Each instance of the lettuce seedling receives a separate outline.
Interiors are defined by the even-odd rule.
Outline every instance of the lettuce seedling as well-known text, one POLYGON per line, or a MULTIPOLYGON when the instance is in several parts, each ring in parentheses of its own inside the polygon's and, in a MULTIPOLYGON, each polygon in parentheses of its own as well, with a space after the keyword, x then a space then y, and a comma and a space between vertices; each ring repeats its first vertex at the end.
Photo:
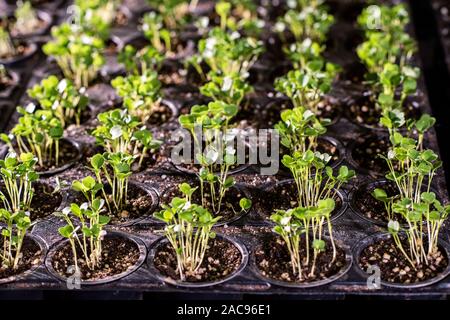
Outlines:
POLYGON ((75 3, 76 9, 74 13, 75 15, 75 24, 81 29, 83 33, 102 38, 104 41, 110 36, 110 29, 116 17, 121 1, 119 0, 102 0, 86 1, 76 0, 75 3))
POLYGON ((163 17, 156 12, 153 11, 146 14, 143 18, 142 29, 146 38, 150 41, 151 45, 155 48, 161 53, 168 55, 173 54, 174 50, 173 46, 172 35, 169 29, 164 28, 163 23, 163 17))
POLYGON ((198 189, 191 187, 188 183, 183 183, 178 186, 185 198, 174 197, 169 205, 163 205, 163 210, 154 214, 154 217, 166 223, 166 227, 164 229, 164 233, 174 250, 177 258, 177 270, 180 276, 181 281, 185 280, 186 274, 193 275, 200 268, 205 256, 206 251, 208 248, 209 239, 215 238, 215 233, 211 230, 214 224, 220 220, 220 216, 215 217, 205 208, 197 204, 192 203, 192 194, 198 189))
POLYGON ((102 39, 92 35, 80 33, 76 25, 72 25, 64 23, 60 25, 52 28, 52 32, 53 40, 47 43, 43 47, 44 53, 54 58, 64 74, 65 78, 69 79, 74 82, 76 88, 87 87, 90 83, 96 79, 101 68, 105 62, 103 55, 104 43, 102 39))
POLYGON ((76 270, 79 270, 79 259, 83 259, 90 271, 96 269, 99 265, 102 259, 102 241, 107 232, 103 228, 110 222, 110 217, 101 214, 104 210, 105 200, 96 198, 89 203, 84 203, 80 205, 73 203, 56 216, 65 219, 66 225, 57 229, 60 235, 68 239, 72 250, 73 260, 76 270), (81 257, 78 255, 81 250, 81 257))
POLYGON ((259 19, 258 16, 255 4, 251 1, 220 1, 216 3, 215 10, 220 19, 220 27, 223 31, 228 29, 234 32, 236 31, 256 38, 258 37, 263 29, 265 22, 259 19))
POLYGON ((5 58, 15 56, 17 55, 17 51, 8 31, 4 28, 0 26, 0 58, 5 58))
POLYGON ((29 34, 33 32, 40 27, 40 21, 38 16, 36 12, 29 1, 24 1, 26 2, 19 1, 16 9, 14 13, 15 18, 15 22, 13 27, 15 32, 22 35, 29 34))
POLYGON ((14 214, 18 213, 22 211, 26 212, 30 211, 31 203, 34 193, 32 185, 39 177, 35 170, 35 167, 37 160, 32 153, 24 153, 19 156, 15 153, 11 152, 6 155, 5 160, 0 160, 0 176, 3 181, 5 191, 0 190, 0 201, 2 205, 9 213, 14 214))
POLYGON ((229 104, 233 104, 239 106, 246 95, 254 89, 250 85, 237 74, 229 75, 225 76, 221 74, 213 74, 212 71, 209 75, 210 81, 201 87, 200 90, 201 94, 207 97, 211 98, 215 101, 222 101, 229 104))
POLYGON ((187 1, 185 0, 146 0, 153 8, 158 10, 158 15, 160 15, 162 20, 164 27, 172 31, 180 30, 182 26, 186 24, 189 20, 191 10, 196 7, 198 0, 187 1))
MULTIPOLYGON (((215 102, 211 102, 207 105, 197 105, 192 107, 189 115, 180 115, 179 120, 182 127, 189 130, 194 140, 195 159, 199 162, 201 168, 198 174, 200 182, 202 200, 202 204, 205 208, 207 204, 205 193, 205 187, 209 187, 209 193, 211 197, 211 203, 214 214, 219 214, 221 209, 224 196, 228 189, 232 187, 235 183, 234 179, 229 176, 230 167, 236 163, 236 150, 231 142, 234 142, 235 134, 230 129, 230 121, 238 113, 238 106, 219 101, 215 102), (199 141, 196 130, 202 130, 202 135, 205 141, 199 141), (203 152, 203 145, 206 145, 203 152)), ((249 209, 250 200, 240 200, 241 209, 245 211, 249 209)))
POLYGON ((316 42, 312 42, 311 39, 307 38, 301 42, 297 42, 289 45, 283 49, 289 59, 293 63, 294 70, 299 69, 304 69, 310 61, 322 60, 323 59, 321 55, 325 48, 324 46, 316 42))
POLYGON ((119 96, 123 98, 123 104, 130 115, 139 118, 142 123, 146 123, 159 107, 162 99, 161 90, 162 85, 158 78, 157 72, 153 71, 148 71, 140 75, 131 74, 125 77, 120 76, 113 79, 111 83, 119 96))
POLYGON ((326 198, 318 201, 316 206, 312 206, 304 207, 300 206, 286 211, 282 210, 278 210, 271 216, 271 220, 275 223, 274 232, 281 236, 285 243, 289 252, 292 266, 293 273, 297 275, 299 280, 304 280, 303 267, 307 265, 310 269, 309 277, 313 277, 315 274, 317 258, 319 254, 325 251, 326 245, 323 232, 322 225, 326 221, 328 228, 329 235, 333 250, 333 257, 329 264, 330 266, 335 262, 337 253, 335 242, 334 242, 330 217, 335 207, 335 201, 331 198, 326 198), (303 233, 305 238, 304 244, 306 253, 305 257, 300 256, 300 250, 301 240, 303 233), (310 249, 313 248, 313 258, 310 257, 310 249), (310 228, 312 228, 312 232, 310 235, 310 228))
POLYGON ((28 95, 37 101, 42 109, 53 111, 56 116, 60 121, 62 126, 65 127, 69 124, 74 122, 78 125, 80 125, 81 116, 83 111, 86 110, 88 103, 88 98, 84 89, 77 89, 71 80, 65 79, 59 80, 56 76, 52 75, 43 80, 27 91, 28 95))
POLYGON ((405 4, 398 4, 393 6, 383 5, 371 5, 363 9, 357 20, 358 20, 358 25, 368 34, 376 32, 382 32, 386 34, 394 34, 403 33, 410 20, 409 14, 406 8, 405 4))
POLYGON ((52 110, 37 110, 34 104, 30 103, 26 108, 18 107, 17 112, 22 115, 15 126, 11 131, 12 137, 5 135, 2 136, 3 141, 8 144, 11 151, 17 149, 17 153, 21 154, 30 152, 38 158, 38 162, 41 167, 53 164, 58 166, 59 162, 59 152, 60 140, 63 136, 64 130, 60 120, 57 118, 52 110), (15 139, 17 145, 13 145, 12 139, 15 139))
POLYGON ((147 46, 139 50, 130 45, 126 45, 121 51, 118 55, 118 62, 124 65, 127 72, 135 75, 146 74, 152 71, 159 71, 161 67, 164 60, 164 56, 156 49, 150 46, 147 46))
POLYGON ((2 263, 2 267, 11 268, 9 269, 17 270, 23 255, 22 250, 23 242, 28 230, 32 224, 28 212, 23 211, 11 212, 6 209, 0 209, 0 221, 4 226, 1 231, 1 234, 3 238, 3 249, 0 255, 0 259, 2 263))

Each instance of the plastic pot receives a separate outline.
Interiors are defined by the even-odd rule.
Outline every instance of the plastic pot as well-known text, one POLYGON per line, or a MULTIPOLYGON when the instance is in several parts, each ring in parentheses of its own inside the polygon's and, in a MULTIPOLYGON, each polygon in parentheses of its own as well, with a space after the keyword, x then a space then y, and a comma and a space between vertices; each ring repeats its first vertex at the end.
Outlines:
POLYGON ((37 50, 37 46, 35 43, 31 42, 26 42, 25 40, 24 44, 28 47, 28 51, 24 54, 17 56, 9 58, 0 58, 0 64, 2 64, 8 67, 12 67, 24 62, 30 59, 36 54, 37 50))
MULTIPOLYGON (((448 264, 445 270, 437 276, 433 278, 420 282, 408 284, 388 282, 381 279, 380 284, 382 286, 405 289, 412 289, 424 287, 431 285, 440 281, 446 278, 450 272, 450 263, 449 259, 450 255, 449 245, 441 239, 439 239, 438 246, 446 253, 447 259, 448 264)), ((368 236, 360 241, 353 249, 353 253, 355 264, 355 268, 358 274, 364 278, 368 278, 371 274, 366 273, 359 265, 360 256, 363 250, 369 246, 379 241, 388 239, 392 236, 388 233, 378 233, 368 236)))
POLYGON ((77 163, 81 160, 83 156, 82 147, 80 143, 74 140, 67 138, 62 138, 64 139, 60 139, 69 143, 78 151, 76 157, 67 163, 57 168, 50 170, 39 172, 39 173, 41 177, 45 177, 52 176, 67 170, 77 163))
POLYGON ((4 278, 0 278, 0 284, 4 284, 17 281, 22 280, 33 274, 38 268, 44 264, 44 260, 47 254, 48 249, 48 245, 47 244, 40 236, 30 233, 28 234, 27 234, 25 238, 31 239, 33 241, 39 246, 41 253, 40 258, 38 263, 34 265, 28 270, 27 270, 22 273, 8 277, 4 278))
POLYGON ((15 89, 16 89, 20 82, 20 76, 18 73, 11 70, 7 70, 7 72, 11 79, 11 84, 4 89, 5 90, 0 91, 0 98, 4 98, 7 99, 11 97, 15 89))
POLYGON ((337 243, 338 247, 345 251, 345 263, 339 272, 328 278, 320 280, 310 282, 300 283, 283 281, 264 276, 260 271, 257 265, 255 254, 252 254, 251 259, 251 268, 254 273, 259 279, 272 285, 283 287, 302 289, 317 287, 329 284, 336 281, 346 275, 350 269, 352 265, 353 261, 353 257, 351 251, 349 247, 343 244, 337 243))
POLYGON ((158 270, 154 264, 154 259, 158 250, 161 245, 168 243, 168 241, 165 237, 161 237, 154 242, 150 247, 147 262, 149 270, 154 277, 160 281, 173 286, 188 288, 200 288, 213 286, 221 284, 226 282, 234 278, 242 272, 245 268, 248 262, 249 256, 247 248, 237 240, 228 236, 221 234, 216 234, 217 238, 231 242, 239 251, 241 255, 241 262, 238 268, 232 273, 228 275, 222 279, 216 281, 200 282, 190 282, 182 281, 177 279, 173 279, 164 275, 158 270))
MULTIPOLYGON (((115 237, 124 238, 130 240, 135 244, 138 249, 140 254, 138 259, 131 268, 119 274, 114 275, 103 279, 95 280, 80 280, 80 285, 98 285, 113 282, 125 277, 131 274, 137 270, 144 262, 146 258, 147 253, 147 249, 143 241, 138 237, 127 233, 116 231, 108 231, 106 237, 115 237)), ((62 282, 67 282, 68 278, 62 275, 55 270, 53 266, 53 259, 57 251, 69 243, 68 239, 57 242, 51 249, 50 249, 45 259, 45 265, 49 273, 55 278, 62 282)))

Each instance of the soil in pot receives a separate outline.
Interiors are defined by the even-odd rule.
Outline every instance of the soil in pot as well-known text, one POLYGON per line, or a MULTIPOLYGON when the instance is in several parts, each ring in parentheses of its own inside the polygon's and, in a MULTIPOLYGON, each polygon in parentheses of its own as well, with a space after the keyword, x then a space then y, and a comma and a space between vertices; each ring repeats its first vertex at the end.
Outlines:
MULTIPOLYGON (((28 44, 24 42, 16 42, 15 45, 15 50, 16 50, 15 54, 0 55, 0 59, 2 60, 6 60, 7 62, 16 58, 25 56, 32 53, 33 49, 33 46, 28 44)), ((0 61, 1 64, 3 62, 1 61, 0 61)))
POLYGON ((74 144, 67 140, 61 138, 59 145, 59 154, 58 165, 53 157, 50 161, 45 161, 41 167, 38 162, 36 166, 36 172, 44 172, 56 170, 65 166, 71 163, 79 157, 80 151, 74 144))
MULTIPOLYGON (((277 210, 287 210, 298 207, 299 204, 298 199, 298 193, 296 185, 294 181, 290 182, 282 183, 276 185, 272 188, 266 191, 264 197, 262 197, 261 202, 262 213, 268 218, 277 210)), ((340 212, 343 205, 344 205, 342 199, 337 194, 334 199, 335 201, 335 208, 331 214, 331 219, 335 215, 340 212)))
MULTIPOLYGON (((34 193, 33 198, 31 204, 30 217, 31 221, 35 221, 46 217, 53 214, 59 207, 62 201, 62 196, 60 192, 54 192, 54 188, 47 184, 43 183, 36 183, 33 185, 34 193)), ((7 194, 5 188, 3 184, 0 184, 0 189, 3 193, 7 194)), ((1 199, 0 201, 0 207, 3 207, 1 199)))
POLYGON ((25 33, 20 32, 15 26, 15 21, 16 21, 15 17, 11 17, 9 20, 9 24, 11 28, 10 33, 12 37, 25 37, 30 35, 39 34, 45 30, 49 25, 50 21, 42 19, 38 13, 38 23, 33 29, 31 32, 25 33))
POLYGON ((357 166, 363 170, 373 172, 380 175, 383 175, 389 171, 389 168, 386 162, 387 161, 378 155, 382 155, 387 154, 391 145, 387 137, 381 137, 374 134, 366 135, 357 139, 353 145, 351 152, 351 157, 356 166, 357 166))
MULTIPOLYGON (((85 260, 81 258, 78 259, 78 266, 80 270, 82 280, 99 280, 114 276, 122 273, 133 267, 139 259, 140 253, 138 248, 133 241, 122 237, 110 237, 106 236, 102 243, 102 258, 99 266, 92 270, 87 266, 85 260)), ((64 277, 68 277, 73 275, 73 271, 70 267, 74 265, 73 259, 72 248, 68 241, 64 246, 60 247, 55 253, 51 262, 54 269, 57 273, 64 277)), ((82 250, 78 246, 77 257, 83 257, 82 250)))
POLYGON ((175 116, 173 111, 168 105, 163 102, 154 108, 154 111, 150 117, 147 122, 147 125, 152 126, 162 125, 163 124, 167 122, 175 116))
MULTIPOLYGON (((416 267, 416 270, 411 266, 395 244, 392 238, 387 239, 382 239, 370 245, 361 252, 358 263, 361 268, 365 271, 371 265, 377 265, 381 271, 381 279, 387 282, 395 283, 408 284, 416 283, 428 280, 437 276, 445 270, 448 264, 448 258, 444 250, 441 248, 429 258, 428 265, 424 264, 416 267)), ((408 248, 406 241, 403 241, 404 248, 408 248)))
MULTIPOLYGON (((229 241, 220 238, 210 239, 201 267, 195 273, 186 273, 186 282, 211 282, 218 281, 228 276, 237 270, 241 263, 242 257, 238 248, 229 241)), ((154 265, 162 274, 175 280, 179 280, 180 278, 177 268, 177 262, 175 250, 173 248, 170 244, 166 242, 160 246, 156 252, 154 260, 154 265)))
MULTIPOLYGON (((42 253, 40 246, 31 238, 25 236, 23 243, 21 252, 23 257, 20 259, 19 264, 17 269, 8 268, 4 266, 0 266, 0 279, 8 278, 9 277, 18 275, 27 271, 41 263, 41 259, 42 253)), ((0 242, 0 246, 3 247, 3 238, 0 242)))
MULTIPOLYGON (((228 189, 223 198, 220 213, 216 214, 213 209, 212 205, 210 192, 208 192, 209 188, 209 185, 205 185, 205 193, 204 193, 206 204, 206 208, 215 216, 220 215, 221 219, 217 222, 219 223, 231 220, 237 216, 241 210, 239 203, 240 199, 246 197, 246 194, 237 188, 235 187, 228 189)), ((160 197, 161 204, 169 204, 173 198, 178 197, 184 197, 177 185, 167 188, 164 194, 160 197)), ((192 196, 192 202, 194 203, 201 204, 202 202, 200 188, 198 188, 192 196)))
MULTIPOLYGON (((290 255, 285 243, 281 238, 273 234, 268 234, 263 239, 261 244, 255 251, 256 265, 262 275, 265 277, 280 281, 295 283, 308 283, 321 280, 324 280, 333 276, 340 272, 346 263, 346 255, 344 250, 338 247, 336 259, 331 265, 333 251, 332 246, 329 240, 325 240, 326 244, 325 251, 319 254, 316 261, 316 267, 314 275, 309 275, 311 271, 312 265, 311 260, 308 265, 304 264, 302 267, 302 279, 299 279, 298 275, 293 273, 290 255)), ((304 245, 304 239, 302 239, 302 244, 300 250, 300 257, 306 257, 306 249, 304 245)), ((310 259, 312 259, 314 253, 312 248, 310 248, 310 259)))

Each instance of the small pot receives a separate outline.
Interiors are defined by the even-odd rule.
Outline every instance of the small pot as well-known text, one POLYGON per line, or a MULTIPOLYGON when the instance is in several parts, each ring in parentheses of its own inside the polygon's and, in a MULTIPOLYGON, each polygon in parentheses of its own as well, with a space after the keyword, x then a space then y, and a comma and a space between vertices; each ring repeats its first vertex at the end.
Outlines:
POLYGON ((19 84, 20 82, 21 77, 20 76, 18 73, 11 70, 7 70, 7 73, 11 79, 11 81, 12 83, 2 91, 0 91, 0 98, 4 98, 6 99, 10 98, 19 84))
POLYGON ((158 270, 154 264, 154 259, 158 250, 160 246, 167 243, 168 241, 165 237, 161 237, 152 244, 149 251, 147 262, 149 269, 150 273, 157 279, 167 284, 179 287, 190 288, 200 288, 213 286, 221 284, 230 280, 234 278, 242 272, 245 268, 248 262, 249 256, 247 248, 237 240, 228 236, 220 234, 216 234, 216 237, 230 242, 240 251, 241 255, 241 262, 239 267, 235 271, 224 278, 216 281, 201 282, 197 283, 193 282, 184 282, 180 280, 173 279, 169 277, 165 276, 158 270))
POLYGON ((38 268, 44 264, 44 260, 47 254, 48 249, 48 245, 47 244, 40 236, 30 233, 26 235, 26 238, 33 240, 39 247, 41 251, 41 255, 39 260, 39 264, 37 264, 33 265, 30 269, 22 273, 5 278, 0 278, 0 284, 4 284, 12 282, 15 282, 26 278, 35 272, 38 268))
POLYGON ((0 59, 0 64, 2 64, 8 67, 12 67, 24 62, 30 59, 36 54, 37 50, 37 46, 35 43, 31 42, 24 42, 27 46, 30 49, 26 53, 22 55, 9 58, 4 58, 0 59))
MULTIPOLYGON (((358 198, 358 193, 367 190, 373 190, 379 187, 381 187, 393 182, 388 180, 384 179, 379 180, 366 182, 352 189, 349 194, 349 205, 351 210, 359 217, 365 221, 378 226, 386 228, 388 223, 383 221, 377 220, 369 217, 365 214, 360 209, 357 205, 356 202, 358 198)), ((431 187, 430 191, 435 193, 437 199, 440 199, 440 194, 435 190, 431 187)), ((402 227, 408 227, 408 225, 402 222, 402 227)))
MULTIPOLYGON (((395 288, 406 289, 414 289, 418 288, 425 287, 438 282, 446 278, 450 272, 450 260, 449 262, 450 252, 449 245, 441 239, 439 239, 439 244, 440 248, 444 251, 447 257, 448 264, 445 270, 437 276, 433 278, 421 282, 408 284, 387 282, 383 280, 380 281, 381 286, 391 287, 395 288)), ((359 275, 366 279, 371 275, 366 273, 359 265, 360 256, 363 250, 369 246, 381 240, 389 239, 392 236, 388 233, 375 233, 375 234, 368 236, 360 241, 353 249, 353 253, 355 264, 355 269, 359 275)))
MULTIPOLYGON (((43 35, 47 33, 49 29, 53 22, 53 17, 48 12, 40 10, 37 10, 36 13, 39 19, 40 20, 44 22, 44 26, 41 28, 33 31, 33 32, 26 34, 22 34, 12 35, 13 40, 14 39, 25 39, 29 38, 43 35)), ((13 19, 13 16, 9 17, 13 19)))
POLYGON ((41 177, 45 177, 52 176, 67 170, 73 166, 76 164, 74 163, 79 163, 83 156, 82 147, 80 143, 74 140, 68 138, 64 138, 61 140, 63 140, 70 143, 78 152, 76 157, 64 165, 55 169, 46 171, 39 172, 39 173, 41 177))
MULTIPOLYGON (((330 218, 331 223, 339 218, 344 214, 348 207, 348 203, 347 196, 344 191, 340 190, 335 190, 337 191, 337 195, 341 200, 341 207, 338 212, 334 213, 330 218)), ((283 180, 275 184, 264 189, 265 192, 270 192, 276 188, 282 186, 291 184, 295 184, 295 181, 292 179, 286 179, 288 180, 283 180)), ((272 224, 273 224, 269 219, 268 221, 272 224)))
POLYGON ((339 247, 345 251, 345 264, 338 273, 326 279, 320 280, 315 281, 307 283, 299 283, 282 281, 270 278, 262 275, 257 265, 256 258, 254 254, 252 254, 251 261, 251 268, 254 273, 259 279, 268 283, 272 285, 283 287, 292 288, 304 289, 322 286, 336 281, 344 276, 349 271, 351 267, 353 262, 353 257, 350 248, 344 244, 340 244, 339 247))
MULTIPOLYGON (((128 239, 132 241, 137 247, 140 253, 140 255, 138 259, 132 267, 126 271, 116 275, 102 279, 98 280, 81 280, 80 283, 82 285, 98 285, 113 282, 130 275, 138 269, 144 262, 146 258, 147 253, 147 249, 145 245, 142 240, 138 237, 127 233, 116 231, 108 231, 106 238, 107 237, 119 237, 128 239)), ((45 259, 45 265, 49 273, 55 278, 62 282, 68 283, 68 278, 58 273, 54 268, 52 262, 53 262, 53 258, 57 251, 66 245, 70 241, 67 239, 58 242, 51 248, 47 255, 45 259)))

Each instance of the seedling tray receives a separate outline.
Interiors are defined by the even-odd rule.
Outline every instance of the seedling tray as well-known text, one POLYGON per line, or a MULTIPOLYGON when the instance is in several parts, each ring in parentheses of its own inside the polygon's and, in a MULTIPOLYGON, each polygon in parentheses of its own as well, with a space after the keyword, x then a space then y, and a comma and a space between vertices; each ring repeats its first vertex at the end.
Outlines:
MULTIPOLYGON (((442 296, 450 293, 450 279, 446 278, 438 283, 418 289, 400 289, 384 287, 380 289, 369 289, 365 278, 358 273, 353 265, 349 272, 337 281, 320 287, 304 289, 290 288, 274 285, 261 279, 253 263, 253 253, 263 232, 270 232, 271 225, 261 205, 268 189, 279 181, 286 180, 286 175, 270 176, 261 176, 257 166, 252 166, 235 175, 236 181, 250 192, 254 205, 250 213, 241 219, 226 226, 216 228, 217 232, 230 236, 242 242, 246 247, 250 255, 249 263, 239 275, 224 283, 211 287, 187 289, 166 284, 157 278, 150 271, 146 260, 137 271, 121 279, 107 284, 82 286, 81 291, 117 291, 228 294, 238 295, 249 294, 280 294, 306 296, 327 296, 340 297, 348 295, 367 295, 442 296)), ((382 131, 365 128, 355 123, 355 119, 348 115, 346 107, 351 100, 361 94, 363 87, 351 84, 341 79, 336 84, 331 95, 339 101, 340 109, 339 121, 329 127, 326 135, 339 140, 343 147, 340 151, 341 163, 357 169, 357 178, 343 188, 345 213, 334 222, 335 236, 339 242, 351 248, 367 236, 385 229, 358 217, 349 205, 351 195, 359 185, 382 178, 371 171, 356 167, 351 159, 352 147, 357 138, 371 133, 379 137, 383 135, 382 131)), ((326 57, 346 68, 354 66, 357 61, 354 46, 361 35, 354 25, 356 16, 365 4, 361 1, 335 0, 328 2, 337 21, 330 33, 326 57)), ((40 52, 32 58, 12 69, 21 75, 21 85, 9 98, 0 100, 0 129, 5 132, 11 128, 17 119, 14 106, 27 103, 26 90, 52 71, 50 60, 40 52)), ((154 188, 159 195, 163 194, 169 184, 186 180, 187 176, 179 172, 166 160, 153 168, 133 175, 132 180, 154 188)), ((59 281, 49 274, 45 266, 41 265, 35 272, 20 280, 0 285, 0 290, 68 290, 66 283, 59 281)), ((149 218, 132 226, 111 228, 116 230, 132 234, 141 239, 149 249, 160 236, 156 231, 163 227, 149 218)), ((54 217, 49 217, 34 226, 32 233, 41 237, 49 247, 60 241, 57 230, 61 223, 54 217)), ((86 132, 95 125, 92 119, 80 127, 67 130, 67 136, 82 144, 84 157, 93 153, 93 141, 86 132)), ((114 93, 108 83, 107 78, 90 89, 90 94, 93 98, 92 104, 101 109, 114 101, 114 93)), ((54 184, 56 177, 61 181, 71 181, 85 176, 88 172, 82 160, 70 169, 43 180, 54 184)), ((140 33, 136 29, 136 19, 132 19, 126 28, 115 29, 113 33, 125 43, 140 33)), ((442 171, 434 179, 433 187, 444 202, 448 202, 448 194, 442 171)), ((432 113, 423 79, 419 86, 421 112, 432 113)), ((179 110, 195 103, 195 98, 189 100, 172 95, 165 95, 179 110)), ((426 146, 438 151, 436 131, 432 130, 426 136, 426 146)), ((67 4, 61 4, 60 9, 52 8, 56 22, 64 19, 67 4)), ((257 91, 256 103, 265 106, 272 99, 261 90, 257 91)), ((160 131, 161 136, 168 136, 177 125, 175 118, 160 131)), ((138 13, 147 9, 138 1, 132 1, 133 12, 138 13)), ((441 233, 444 240, 449 238, 447 225, 441 233)), ((270 87, 270 82, 255 84, 257 88, 270 87)), ((48 40, 48 34, 35 40, 41 42, 48 40)), ((277 61, 270 61, 271 67, 276 66, 277 61)))

